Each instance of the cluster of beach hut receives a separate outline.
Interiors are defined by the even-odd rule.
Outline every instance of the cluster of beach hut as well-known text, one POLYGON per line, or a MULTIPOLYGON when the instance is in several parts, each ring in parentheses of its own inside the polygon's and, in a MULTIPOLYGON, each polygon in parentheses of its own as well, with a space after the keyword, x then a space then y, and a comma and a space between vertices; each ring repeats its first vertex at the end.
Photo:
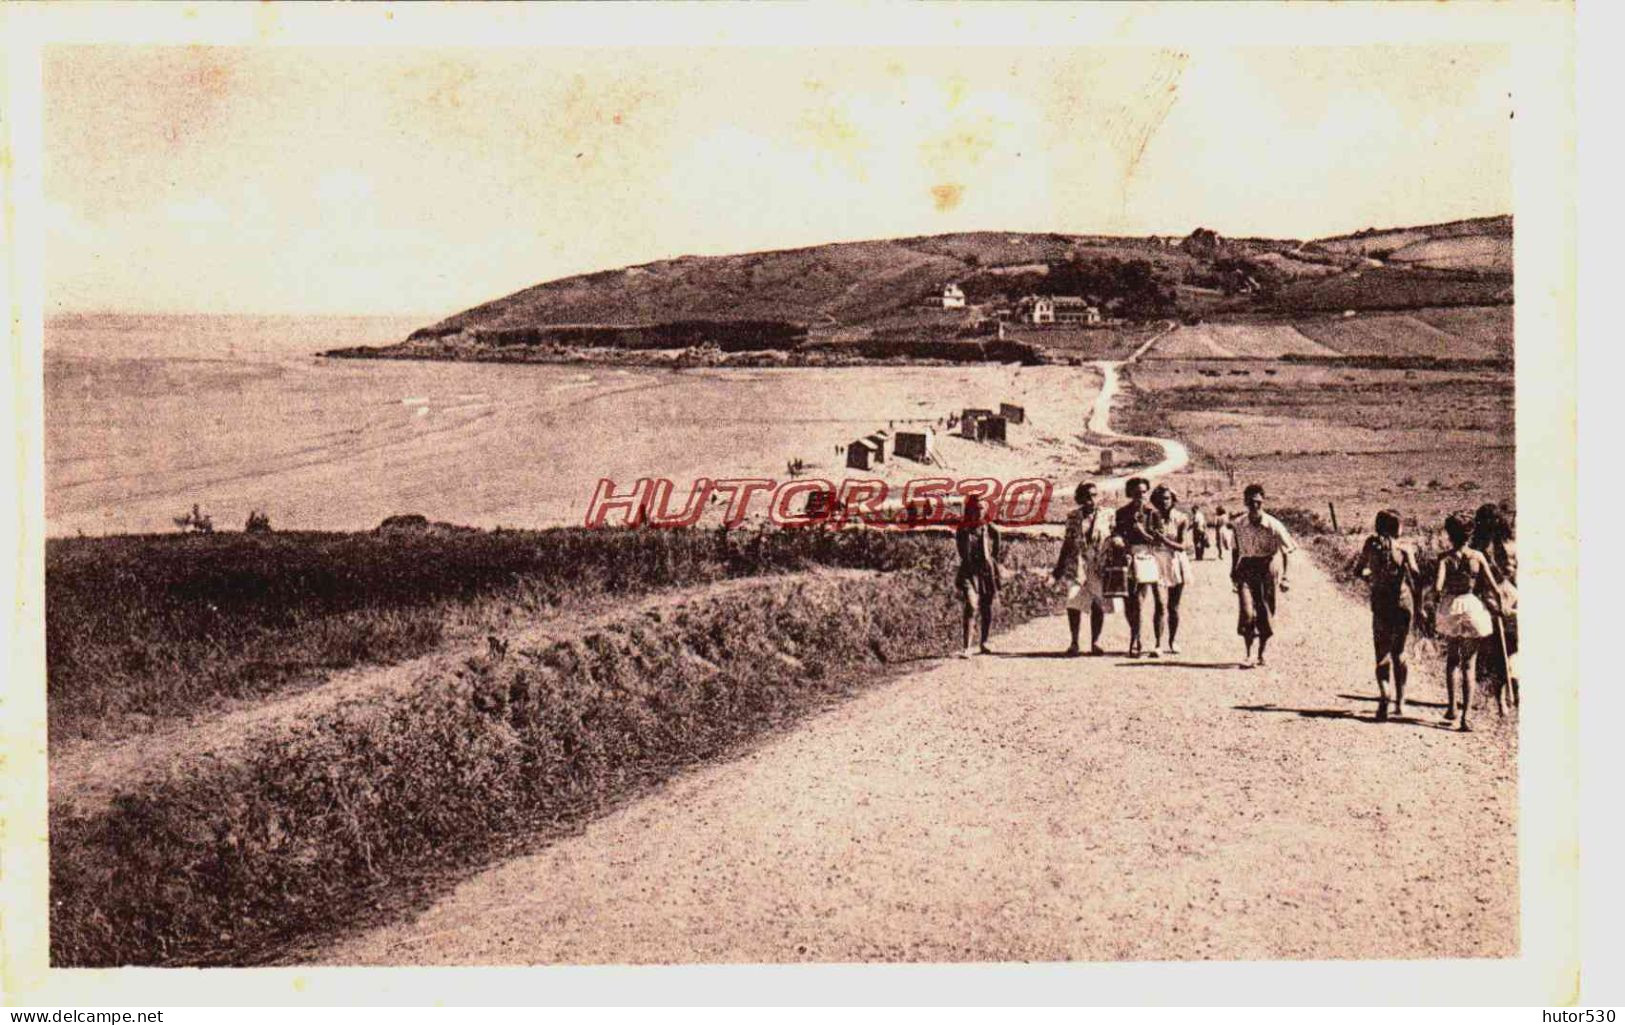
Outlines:
MULTIPOLYGON (((844 446, 847 468, 869 470, 891 458, 904 458, 920 463, 933 463, 935 454, 936 432, 932 426, 891 431, 881 430, 854 440, 844 446)), ((972 441, 1007 443, 1009 424, 1025 424, 1025 407, 1009 403, 1000 403, 997 411, 988 408, 968 407, 957 414, 949 414, 946 429, 972 441)))
POLYGON ((922 463, 931 463, 934 454, 935 434, 933 427, 926 426, 919 429, 900 430, 893 434, 886 430, 879 430, 869 435, 854 440, 845 446, 846 467, 867 470, 884 462, 889 458, 905 458, 922 463))
POLYGON ((953 421, 962 437, 973 441, 1008 443, 1008 426, 1025 424, 1025 407, 1008 403, 1001 403, 996 411, 985 408, 967 407, 953 421))

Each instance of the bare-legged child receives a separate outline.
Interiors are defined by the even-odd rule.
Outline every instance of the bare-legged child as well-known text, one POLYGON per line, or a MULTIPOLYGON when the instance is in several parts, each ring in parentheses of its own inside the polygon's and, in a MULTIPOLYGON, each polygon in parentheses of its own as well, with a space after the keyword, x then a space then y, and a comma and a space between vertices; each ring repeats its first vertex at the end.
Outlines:
POLYGON ((1158 560, 1165 590, 1168 652, 1175 655, 1180 654, 1177 642, 1180 625, 1180 609, 1185 584, 1190 574, 1187 552, 1193 546, 1196 529, 1190 516, 1177 507, 1177 494, 1165 485, 1159 485, 1151 491, 1151 503, 1161 513, 1164 523, 1164 546, 1158 551, 1158 560))
POLYGON ((1453 516, 1445 520, 1445 530, 1452 547, 1440 559, 1433 588, 1439 597, 1435 617, 1436 632, 1447 642, 1446 668, 1447 708, 1443 719, 1450 721, 1456 717, 1455 683, 1459 673, 1461 688, 1459 731, 1468 732, 1475 658, 1484 638, 1492 635, 1493 625, 1489 611, 1474 591, 1481 586, 1491 593, 1495 592, 1495 579, 1483 554, 1470 547, 1471 525, 1461 518, 1453 516))
POLYGON ((1398 543, 1400 520, 1396 511, 1384 510, 1376 515, 1374 533, 1369 536, 1350 567, 1356 577, 1369 578, 1373 644, 1376 661, 1375 673, 1379 691, 1379 701, 1376 718, 1382 722, 1389 717, 1389 678, 1393 681, 1394 715, 1403 715, 1405 690, 1408 674, 1405 651, 1414 616, 1416 583, 1419 572, 1413 554, 1398 543))
POLYGON ((1131 585, 1126 606, 1131 634, 1129 658, 1138 658, 1144 653, 1154 658, 1160 656, 1164 624, 1164 586, 1158 554, 1166 545, 1161 514, 1146 499, 1151 486, 1146 478, 1134 477, 1126 483, 1126 492, 1129 502, 1117 510, 1114 517, 1114 532, 1130 549, 1131 585), (1153 607, 1153 644, 1147 653, 1142 651, 1143 610, 1148 601, 1153 607))

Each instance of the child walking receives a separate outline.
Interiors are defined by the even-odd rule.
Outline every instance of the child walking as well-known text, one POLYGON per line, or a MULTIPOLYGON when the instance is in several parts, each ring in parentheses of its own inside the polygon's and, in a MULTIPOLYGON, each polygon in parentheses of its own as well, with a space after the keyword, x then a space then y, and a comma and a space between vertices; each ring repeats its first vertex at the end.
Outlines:
POLYGON ((1416 582, 1420 574, 1412 552, 1399 544, 1400 518, 1394 510, 1382 510, 1375 518, 1374 530, 1349 568, 1356 577, 1369 579, 1376 681, 1379 689, 1379 701, 1376 718, 1385 722, 1389 716, 1389 678, 1393 681, 1394 714, 1402 717, 1408 670, 1404 651, 1414 616, 1416 582))
POLYGON ((1151 503, 1163 516, 1166 545, 1156 552, 1165 590, 1168 652, 1174 655, 1180 654, 1177 639, 1181 622, 1180 616, 1181 602, 1185 584, 1190 575, 1187 552, 1194 544, 1195 528, 1192 517, 1177 507, 1178 495, 1166 485, 1159 485, 1151 491, 1151 503))
POLYGON ((1447 722, 1456 718, 1455 681, 1459 672, 1461 686, 1459 731, 1468 732, 1475 657, 1483 639, 1492 635, 1493 625, 1489 610, 1474 591, 1480 587, 1492 595, 1497 590, 1494 577, 1485 556, 1468 545, 1472 527, 1460 517, 1452 516, 1445 520, 1444 528, 1452 547, 1440 559, 1433 588, 1439 597, 1435 617, 1435 631, 1447 641, 1446 673, 1447 707, 1444 718, 1447 722))

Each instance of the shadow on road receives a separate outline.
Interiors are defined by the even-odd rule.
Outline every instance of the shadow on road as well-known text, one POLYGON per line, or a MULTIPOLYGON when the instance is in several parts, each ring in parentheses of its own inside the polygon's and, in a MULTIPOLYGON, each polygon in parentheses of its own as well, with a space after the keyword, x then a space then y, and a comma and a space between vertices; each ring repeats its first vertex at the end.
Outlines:
MULTIPOLYGON (((1097 654, 1092 654, 1087 651, 1071 654, 1062 649, 1051 651, 1019 652, 993 651, 988 653, 993 657, 1012 659, 1054 659, 1092 661, 1114 658, 1121 659, 1127 657, 1124 651, 1103 651, 1097 654)), ((1196 668, 1218 667, 1220 665, 1233 665, 1233 663, 1219 664, 1167 662, 1166 665, 1175 666, 1185 665, 1196 668)), ((1134 662, 1120 662, 1119 665, 1137 665, 1142 663, 1134 662)))
POLYGON ((994 657, 1009 659, 1060 659, 1085 658, 1085 655, 1069 655, 1064 649, 1053 651, 1025 652, 1010 652, 996 651, 989 653, 994 657))
POLYGON ((1377 724, 1405 725, 1428 729, 1454 731, 1454 725, 1448 722, 1435 722, 1406 716, 1400 717, 1392 716, 1386 721, 1377 719, 1374 714, 1362 715, 1346 709, 1307 709, 1287 708, 1266 704, 1232 706, 1234 710, 1253 712, 1271 712, 1297 715, 1304 718, 1319 719, 1349 720, 1377 724))
MULTIPOLYGON (((1407 699, 1406 706, 1412 706, 1438 709, 1442 709, 1446 706, 1441 703, 1407 699)), ((1339 694, 1338 697, 1343 699, 1375 703, 1380 699, 1376 696, 1345 694, 1339 694)))
POLYGON ((1198 662, 1162 659, 1128 661, 1117 663, 1121 666, 1131 668, 1169 668, 1219 670, 1235 670, 1244 668, 1244 664, 1234 661, 1208 662, 1198 662))

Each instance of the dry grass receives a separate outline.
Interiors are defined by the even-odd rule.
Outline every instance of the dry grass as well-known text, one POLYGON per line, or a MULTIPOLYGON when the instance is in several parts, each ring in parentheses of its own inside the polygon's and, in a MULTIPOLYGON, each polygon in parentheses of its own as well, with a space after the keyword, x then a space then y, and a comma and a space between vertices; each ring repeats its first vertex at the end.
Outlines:
POLYGON ((1495 354, 1498 358, 1509 359, 1514 356, 1514 308, 1510 306, 1495 306, 1416 310, 1412 314, 1415 318, 1465 341, 1495 354))
POLYGON ((702 532, 560 529, 544 531, 162 535, 50 540, 47 545, 46 601, 49 724, 53 743, 71 738, 118 737, 170 717, 194 714, 228 699, 250 700, 344 667, 402 661, 435 649, 453 632, 502 631, 512 621, 605 598, 641 595, 664 588, 820 566, 895 569, 920 556, 917 544, 864 532, 702 532))
MULTIPOLYGON (((505 837, 566 828, 621 797, 869 682, 893 664, 946 653, 958 639, 947 537, 869 533, 831 542, 855 561, 896 571, 864 576, 817 574, 775 578, 625 613, 501 656, 476 657, 410 688, 353 697, 310 721, 264 730, 225 749, 191 751, 184 764, 103 801, 74 802, 72 794, 53 794, 51 841, 52 958, 55 965, 260 963, 299 939, 357 919, 413 882, 491 856, 505 837)), ((1054 592, 1037 574, 1011 572, 999 606, 1001 625, 1050 610, 1054 592)), ((1048 569, 1054 543, 1015 538, 1006 561, 1015 569, 1048 569)), ((802 562, 819 544, 808 531, 754 556, 759 566, 773 566, 772 551, 793 551, 802 562)), ((447 538, 443 559, 481 536, 447 538)))
POLYGON ((1319 357, 1338 355, 1307 337, 1292 325, 1264 323, 1205 323, 1181 326, 1157 343, 1147 355, 1155 359, 1259 358, 1273 359, 1288 355, 1319 357))
POLYGON ((1435 529, 1449 513, 1514 499, 1513 376, 1509 369, 1390 369, 1252 361, 1202 362, 1161 361, 1137 365, 1128 373, 1133 397, 1128 421, 1137 433, 1171 433, 1189 443, 1199 462, 1176 483, 1187 505, 1240 507, 1241 487, 1255 481, 1264 484, 1275 506, 1300 508, 1328 522, 1334 503, 1342 533, 1365 535, 1378 509, 1394 507, 1411 533, 1435 529))
POLYGON ((1513 241, 1510 235, 1498 236, 1486 235, 1435 239, 1413 243, 1393 251, 1388 259, 1394 262, 1432 268, 1451 268, 1485 270, 1508 274, 1513 270, 1513 241))
POLYGON ((1350 356, 1397 357, 1421 357, 1462 360, 1485 360, 1501 358, 1503 354, 1497 347, 1483 345, 1473 335, 1456 335, 1416 316, 1393 315, 1298 321, 1296 327, 1305 335, 1337 353, 1350 356))
POLYGON ((1045 362, 1044 355, 1038 347, 1028 342, 997 338, 967 339, 916 337, 874 337, 809 346, 806 351, 812 353, 855 357, 867 360, 940 361, 951 363, 1018 363, 1024 365, 1038 365, 1045 362))

